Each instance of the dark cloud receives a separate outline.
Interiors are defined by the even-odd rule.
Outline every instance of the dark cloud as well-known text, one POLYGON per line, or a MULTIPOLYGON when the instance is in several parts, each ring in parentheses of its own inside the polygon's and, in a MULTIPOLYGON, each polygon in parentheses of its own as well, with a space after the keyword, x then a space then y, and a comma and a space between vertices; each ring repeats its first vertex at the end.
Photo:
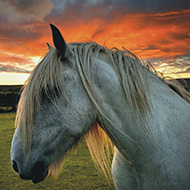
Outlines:
MULTIPOLYGON (((170 25, 177 25, 178 27, 184 27, 189 29, 190 25, 190 21, 189 23, 190 17, 190 11, 188 10, 182 10, 184 11, 168 12, 164 13, 150 14, 146 14, 142 15, 139 19, 138 27, 142 28, 153 27, 157 27, 162 26, 162 27, 170 25)), ((182 28, 183 31, 184 28, 182 28)))
POLYGON ((2 38, 9 39, 23 40, 25 41, 33 39, 40 37, 40 33, 37 30, 35 31, 31 29, 32 30, 26 30, 25 27, 27 27, 20 24, 10 25, 1 24, 0 27, 0 36, 2 40, 2 38))
POLYGON ((91 36, 92 39, 96 38, 97 36, 105 31, 106 27, 105 25, 103 26, 102 24, 100 27, 99 25, 95 31, 91 36))
POLYGON ((123 0, 125 1, 121 1, 121 5, 126 7, 130 12, 137 13, 141 12, 142 13, 154 13, 172 11, 181 10, 190 8, 190 1, 188 0, 142 0, 125 0, 127 1, 123 0))
POLYGON ((167 39, 163 38, 159 40, 158 39, 158 43, 162 45, 168 45, 172 44, 172 41, 171 41, 167 39))
POLYGON ((52 4, 54 5, 54 9, 59 10, 65 10, 65 9, 80 3, 81 5, 81 2, 84 2, 80 0, 81 1, 73 0, 63 0, 65 1, 61 0, 51 0, 52 4))
MULTIPOLYGON (((56 15, 62 14, 63 15, 68 15, 68 11, 71 11, 70 17, 65 18, 69 20, 71 18, 76 20, 82 18, 84 19, 85 17, 89 19, 93 17, 98 17, 103 18, 107 20, 111 19, 112 20, 115 16, 115 12, 119 12, 120 15, 123 15, 133 13, 156 13, 160 12, 161 13, 170 11, 174 11, 188 9, 190 8, 190 1, 188 0, 134 0, 74 0, 29 0, 0 0, 0 19, 9 22, 13 22, 18 21, 16 22, 33 21, 43 21, 46 17, 50 17, 56 15)), ((61 20, 66 20, 63 16, 61 20)))
POLYGON ((29 23, 22 24, 20 23, 4 25, 6 24, 0 24, 0 50, 2 50, 5 52, 12 52, 23 55, 23 52, 25 56, 40 56, 47 51, 46 48, 46 43, 47 41, 41 39, 45 37, 45 38, 49 37, 51 32, 49 28, 49 24, 48 23, 30 22, 32 23, 27 22, 29 23))
MULTIPOLYGON (((190 8, 190 1, 188 0, 137 0, 88 0, 79 0, 81 1, 75 0, 64 0, 66 1, 58 0, 52 0, 52 4, 54 5, 54 10, 66 10, 66 9, 74 6, 78 6, 83 12, 85 12, 94 7, 98 7, 102 9, 106 12, 111 12, 115 10, 120 10, 118 11, 125 13, 123 14, 132 13, 156 13, 161 12, 174 11, 186 9, 190 8)), ((97 10, 97 15, 95 16, 98 16, 98 12, 97 10)), ((103 16, 101 15, 99 14, 99 16, 103 16)))
MULTIPOLYGON (((184 53, 184 49, 187 53, 190 49, 190 46, 188 49, 188 46, 185 50, 184 48, 184 44, 177 44, 179 45, 175 45, 168 47, 163 47, 160 49, 164 52, 169 54, 170 56, 171 52, 176 54, 176 56, 181 55, 183 55, 180 53, 184 53)), ((175 57, 174 55, 173 57, 175 57)))
POLYGON ((5 18, 7 21, 12 22, 16 22, 14 21, 21 22, 28 20, 30 21, 35 20, 42 21, 47 15, 51 13, 51 11, 53 8, 53 6, 50 0, 7 0, 1 0, 0 3, 0 16, 5 18))
POLYGON ((30 71, 14 66, 6 64, 8 65, 6 65, 0 64, 0 71, 3 72, 11 72, 26 73, 30 73, 30 71))
POLYGON ((18 46, 23 47, 25 47, 26 51, 29 51, 30 49, 30 48, 21 42, 18 42, 18 46))
POLYGON ((141 48, 141 50, 154 50, 159 48, 155 45, 149 44, 151 45, 149 45, 146 47, 145 48, 141 48))
POLYGON ((188 31, 181 31, 183 32, 178 33, 180 32, 176 33, 178 32, 172 32, 168 34, 170 38, 171 38, 175 40, 190 40, 190 32, 188 31))

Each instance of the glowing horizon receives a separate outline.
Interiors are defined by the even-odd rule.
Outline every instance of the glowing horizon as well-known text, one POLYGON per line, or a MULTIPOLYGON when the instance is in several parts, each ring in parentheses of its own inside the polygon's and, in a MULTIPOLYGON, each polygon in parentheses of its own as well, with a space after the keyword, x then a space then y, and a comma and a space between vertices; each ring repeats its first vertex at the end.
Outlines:
MULTIPOLYGON (((10 72, 12 73, 8 72, 0 72, 0 85, 23 85, 26 81, 28 78, 30 74, 31 73, 26 73, 10 72)), ((190 72, 188 73, 163 73, 163 76, 169 79, 185 79, 190 78, 190 72)))
POLYGON ((24 83, 27 79, 29 75, 29 73, 14 73, 16 72, 10 73, 4 72, 0 72, 0 76, 1 80, 0 81, 0 85, 23 85, 24 83))

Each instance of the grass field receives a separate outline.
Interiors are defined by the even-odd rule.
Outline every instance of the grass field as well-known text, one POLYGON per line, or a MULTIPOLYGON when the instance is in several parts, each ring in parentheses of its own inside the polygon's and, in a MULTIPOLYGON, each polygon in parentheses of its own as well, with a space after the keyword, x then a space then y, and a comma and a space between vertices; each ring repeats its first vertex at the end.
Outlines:
POLYGON ((103 176, 99 175, 95 168, 91 159, 84 139, 80 141, 78 146, 76 149, 75 153, 67 158, 60 174, 57 179, 53 179, 50 175, 44 181, 40 183, 35 185, 30 181, 25 181, 20 179, 16 174, 11 167, 10 162, 10 151, 11 141, 14 131, 14 125, 15 113, 1 113, 0 116, 0 190, 34 190, 38 189, 57 190, 64 190, 62 189, 71 190, 69 189, 78 190, 92 190, 96 189, 103 190, 113 190, 114 188, 112 180, 110 186, 103 176))

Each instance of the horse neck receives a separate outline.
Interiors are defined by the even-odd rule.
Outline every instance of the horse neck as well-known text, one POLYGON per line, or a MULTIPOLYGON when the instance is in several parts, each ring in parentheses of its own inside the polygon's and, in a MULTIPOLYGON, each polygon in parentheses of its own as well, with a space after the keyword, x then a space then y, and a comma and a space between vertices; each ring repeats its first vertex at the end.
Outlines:
POLYGON ((189 131, 189 127, 190 119, 189 115, 190 109, 190 104, 182 98, 173 90, 165 83, 156 76, 151 73, 149 75, 149 98, 148 98, 151 105, 151 111, 150 124, 153 130, 154 135, 157 140, 159 144, 166 143, 175 143, 173 139, 171 138, 174 138, 184 132, 187 134, 184 135, 190 135, 189 132, 186 133, 185 131, 189 131), (159 140, 160 136, 158 138, 155 134, 160 131, 162 131, 163 136, 167 137, 163 140, 159 140), (165 139, 167 139, 171 142, 164 142, 165 139))
POLYGON ((127 102, 122 88, 118 76, 110 66, 110 65, 101 61, 97 63, 96 71, 97 77, 96 86, 99 90, 99 94, 103 100, 101 105, 104 112, 108 117, 109 121, 103 121, 103 128, 114 143, 117 148, 130 160, 134 160, 138 157, 141 157, 144 152, 148 152, 150 149, 156 151, 158 150, 158 147, 154 140, 160 144, 159 138, 156 134, 156 131, 165 129, 173 125, 176 129, 181 121, 175 121, 181 117, 188 117, 187 114, 190 111, 189 104, 183 100, 164 83, 157 77, 151 73, 147 71, 147 79, 148 85, 145 86, 149 103, 150 104, 152 113, 148 114, 148 118, 149 125, 146 129, 145 125, 142 122, 137 113, 133 112, 132 115, 130 107, 127 102), (150 130, 150 133, 147 132, 147 128, 150 130), (177 118, 173 117, 178 114, 177 118), (157 129, 154 128, 156 125, 157 129))

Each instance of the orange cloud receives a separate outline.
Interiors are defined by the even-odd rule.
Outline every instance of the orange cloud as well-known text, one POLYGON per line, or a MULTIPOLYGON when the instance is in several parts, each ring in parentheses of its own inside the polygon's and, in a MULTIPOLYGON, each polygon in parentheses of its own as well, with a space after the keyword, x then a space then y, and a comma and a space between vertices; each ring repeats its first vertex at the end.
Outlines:
MULTIPOLYGON (((49 23, 52 23, 58 26, 67 42, 83 41, 87 41, 91 40, 101 44, 105 44, 110 48, 114 46, 120 49, 124 47, 132 51, 142 58, 145 59, 150 59, 151 61, 155 61, 155 65, 158 66, 163 64, 168 65, 173 61, 177 65, 176 59, 182 59, 179 65, 182 69, 186 69, 189 62, 188 56, 189 58, 190 46, 190 34, 189 30, 190 26, 190 10, 173 11, 162 13, 139 13, 127 14, 116 12, 114 12, 112 17, 108 18, 105 16, 101 18, 89 16, 95 14, 97 7, 88 10, 88 14, 81 17, 82 18, 71 20, 77 15, 71 16, 75 13, 73 8, 72 12, 68 9, 64 13, 60 13, 46 18, 45 22, 35 21, 23 23, 19 23, 8 25, 1 25, 0 36, 0 62, 6 62, 12 64, 16 63, 21 66, 24 64, 31 68, 34 64, 31 58, 35 56, 43 56, 48 50, 46 42, 52 44, 51 32, 49 27, 49 23), (64 18, 70 18, 68 20, 64 18)), ((99 13, 103 14, 104 10, 99 7, 99 13)))

